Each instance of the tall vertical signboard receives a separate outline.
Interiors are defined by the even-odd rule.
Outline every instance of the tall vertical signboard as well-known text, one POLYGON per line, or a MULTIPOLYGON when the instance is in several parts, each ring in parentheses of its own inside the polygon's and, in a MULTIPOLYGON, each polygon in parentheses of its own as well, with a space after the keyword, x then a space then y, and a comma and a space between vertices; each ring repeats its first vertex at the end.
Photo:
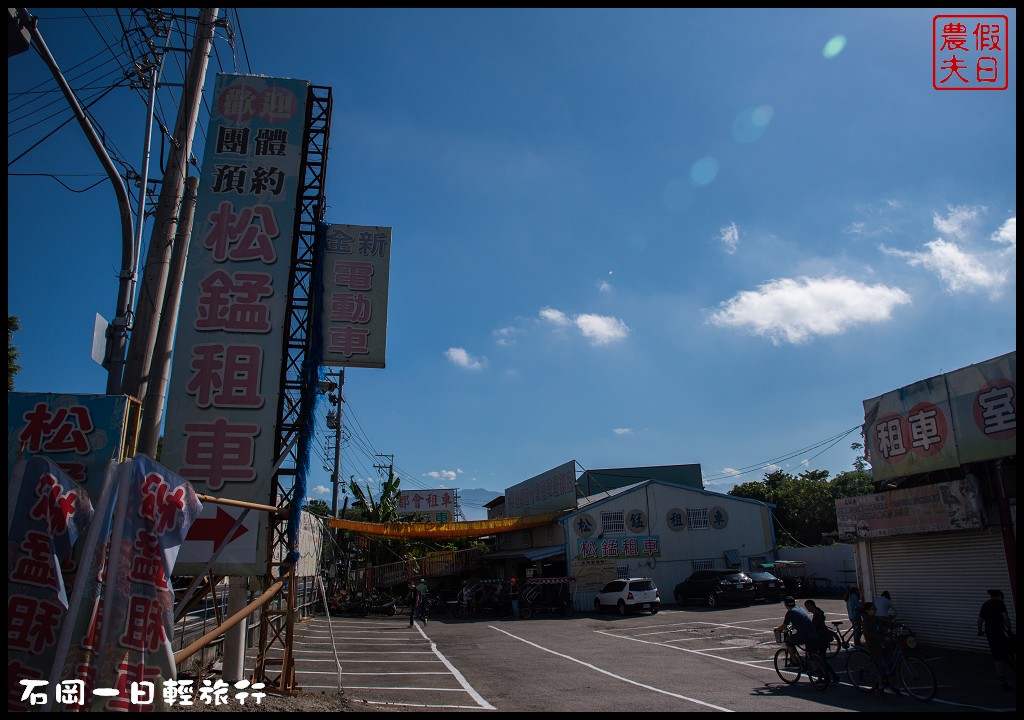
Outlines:
MULTIPOLYGON (((162 463, 189 481, 199 493, 264 504, 269 502, 274 469, 274 446, 279 402, 290 271, 303 150, 309 81, 223 74, 217 76, 181 304, 168 397, 162 463)), ((213 572, 226 575, 262 575, 267 562, 266 514, 250 512, 235 526, 243 510, 210 503, 196 521, 178 555, 175 574, 198 574, 217 550, 221 550, 213 572)))
POLYGON ((388 293, 392 229, 387 227, 334 224, 327 227, 324 248, 324 290, 321 320, 323 339, 323 365, 334 366, 385 368, 385 359, 388 293))

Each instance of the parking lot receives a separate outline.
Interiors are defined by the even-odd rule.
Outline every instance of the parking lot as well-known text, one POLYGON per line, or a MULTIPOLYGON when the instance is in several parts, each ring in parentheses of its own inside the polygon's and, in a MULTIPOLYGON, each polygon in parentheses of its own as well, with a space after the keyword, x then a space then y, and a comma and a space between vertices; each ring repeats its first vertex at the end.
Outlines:
MULTIPOLYGON (((581 612, 570 618, 552 616, 516 621, 495 618, 455 619, 444 615, 410 629, 407 616, 319 617, 296 625, 296 680, 304 693, 343 694, 349 701, 370 709, 401 711, 585 711, 627 707, 631 711, 813 712, 818 711, 920 712, 1015 711, 1016 692, 1000 693, 988 655, 922 648, 919 653, 933 667, 940 683, 936 698, 925 704, 903 696, 882 698, 857 691, 845 682, 818 692, 804 679, 792 686, 784 685, 774 671, 773 658, 777 647, 771 629, 780 622, 784 610, 776 603, 712 609, 666 605, 660 613, 620 617, 581 612)), ((818 603, 832 619, 846 619, 841 600, 822 600, 818 603)), ((842 675, 846 654, 841 654, 831 663, 842 675)))

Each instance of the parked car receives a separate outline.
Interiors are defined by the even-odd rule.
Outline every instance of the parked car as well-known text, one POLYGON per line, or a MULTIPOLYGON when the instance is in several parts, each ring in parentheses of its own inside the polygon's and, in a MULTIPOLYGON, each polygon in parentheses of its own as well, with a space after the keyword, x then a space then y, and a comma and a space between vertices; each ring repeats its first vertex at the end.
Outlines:
POLYGON ((649 578, 627 578, 612 581, 606 584, 598 593, 594 602, 594 609, 599 614, 603 612, 605 608, 615 608, 619 615, 626 615, 629 611, 638 610, 647 610, 656 615, 660 608, 660 592, 653 580, 649 578))
POLYGON ((784 582, 773 574, 766 571, 752 571, 748 573, 754 584, 754 597, 759 600, 778 601, 787 594, 784 582))
POLYGON ((739 570, 731 569, 725 570, 699 570, 675 587, 674 596, 676 603, 682 605, 691 600, 702 600, 709 607, 713 608, 725 603, 751 603, 755 597, 754 583, 750 576, 739 570))

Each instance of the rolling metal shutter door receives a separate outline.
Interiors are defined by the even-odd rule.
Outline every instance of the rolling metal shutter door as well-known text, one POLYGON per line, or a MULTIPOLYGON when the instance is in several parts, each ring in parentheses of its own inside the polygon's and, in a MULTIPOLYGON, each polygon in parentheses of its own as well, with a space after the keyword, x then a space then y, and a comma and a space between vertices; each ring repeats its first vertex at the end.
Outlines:
POLYGON ((976 635, 976 621, 980 607, 988 599, 987 588, 1002 589, 1014 629, 1016 621, 1002 540, 998 531, 908 536, 872 541, 870 547, 875 592, 889 591, 900 618, 905 621, 923 644, 988 652, 986 639, 976 635))

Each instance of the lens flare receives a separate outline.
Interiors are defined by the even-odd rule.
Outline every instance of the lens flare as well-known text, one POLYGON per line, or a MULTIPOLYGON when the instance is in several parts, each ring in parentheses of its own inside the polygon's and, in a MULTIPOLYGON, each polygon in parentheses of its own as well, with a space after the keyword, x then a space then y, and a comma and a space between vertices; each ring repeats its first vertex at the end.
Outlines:
POLYGON ((845 47, 846 43, 846 38, 842 35, 837 35, 830 39, 825 45, 823 51, 823 56, 827 59, 832 59, 841 53, 845 47))
POLYGON ((751 143, 759 139, 767 129, 773 116, 773 108, 767 104, 758 107, 745 109, 736 116, 732 128, 733 138, 739 142, 746 143, 751 143))
POLYGON ((702 186, 710 184, 715 178, 719 169, 719 163, 713 157, 704 157, 693 164, 690 173, 690 180, 696 185, 702 186))

